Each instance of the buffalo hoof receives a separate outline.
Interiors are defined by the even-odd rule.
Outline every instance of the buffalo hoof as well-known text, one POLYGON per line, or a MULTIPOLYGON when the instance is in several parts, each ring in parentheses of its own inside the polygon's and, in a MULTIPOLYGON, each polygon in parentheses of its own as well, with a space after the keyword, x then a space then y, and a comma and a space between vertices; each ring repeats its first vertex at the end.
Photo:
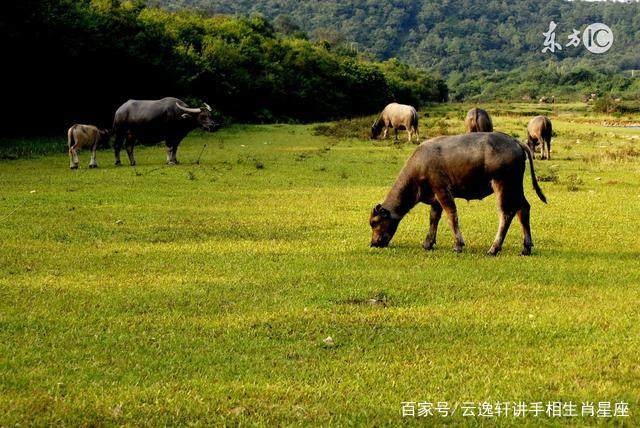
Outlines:
POLYGON ((494 245, 487 251, 487 255, 492 256, 497 256, 500 252, 502 248, 501 247, 497 247, 494 245))
POLYGON ((171 162, 167 162, 166 164, 172 166, 176 165, 177 163, 172 161, 171 162))
POLYGON ((122 165, 120 161, 116 161, 114 165, 117 167, 121 166, 122 165))
POLYGON ((98 165, 96 164, 91 164, 90 163, 89 168, 95 169, 93 168, 98 168, 98 165))
POLYGON ((423 249, 427 251, 431 251, 434 249, 435 243, 436 242, 424 242, 422 245, 423 249))
POLYGON ((532 250, 531 247, 524 247, 521 253, 522 256, 530 256, 532 254, 532 250))
POLYGON ((456 253, 462 253, 463 249, 463 247, 461 246, 454 246, 453 251, 456 253))
POLYGON ((131 164, 130 162, 130 166, 133 166, 131 167, 136 166, 136 162, 132 162, 131 164))
POLYGON ((78 165, 71 165, 70 168, 71 170, 75 170, 78 169, 78 165))

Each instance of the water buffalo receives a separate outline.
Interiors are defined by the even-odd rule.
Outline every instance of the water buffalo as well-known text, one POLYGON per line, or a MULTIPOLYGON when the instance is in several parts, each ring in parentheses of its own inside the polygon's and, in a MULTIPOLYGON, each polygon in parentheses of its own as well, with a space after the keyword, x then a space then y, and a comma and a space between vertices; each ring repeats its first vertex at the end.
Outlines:
POLYGON ((439 137, 423 142, 408 159, 384 201, 373 209, 369 220, 372 231, 371 247, 386 247, 394 235, 401 220, 419 201, 431 206, 430 227, 423 246, 427 250, 432 250, 436 242, 437 227, 443 210, 447 213, 455 238, 454 251, 460 252, 465 244, 459 228, 455 198, 472 199, 482 199, 494 192, 497 197, 500 221, 497 236, 487 254, 497 255, 500 251, 512 219, 517 214, 522 226, 524 237, 523 255, 529 255, 533 246, 530 228, 530 206, 524 195, 523 178, 528 157, 533 186, 539 198, 546 203, 546 199, 539 186, 534 172, 533 155, 527 146, 503 133, 471 133, 463 135, 439 137))
POLYGON ((77 150, 90 147, 92 151, 91 161, 88 168, 97 168, 96 155, 96 151, 99 146, 106 146, 110 137, 110 131, 105 129, 99 129, 98 127, 91 125, 75 124, 69 128, 67 133, 68 139, 68 147, 71 169, 77 169, 79 165, 77 150))
POLYGON ((493 132, 493 126, 492 121, 489 115, 485 110, 478 108, 472 108, 467 114, 465 120, 466 129, 468 133, 477 132, 493 132))
POLYGON ((219 127, 211 118, 211 108, 206 104, 201 108, 189 108, 185 102, 176 98, 168 97, 160 100, 130 100, 123 104, 116 112, 114 117, 113 130, 115 137, 114 145, 116 166, 121 165, 120 154, 124 140, 126 140, 126 148, 130 162, 133 167, 136 163, 133 150, 136 141, 151 144, 164 141, 167 148, 167 164, 173 165, 178 163, 176 155, 178 146, 187 134, 199 126, 210 133, 219 127))
POLYGON ((541 143, 541 160, 550 159, 550 151, 552 132, 552 125, 550 119, 545 116, 535 116, 529 123, 527 127, 527 143, 532 152, 535 152, 535 147, 541 143))
POLYGON ((414 107, 395 103, 388 104, 373 124, 371 130, 371 138, 374 139, 383 133, 382 139, 387 139, 388 128, 393 128, 395 133, 395 141, 398 142, 398 130, 405 129, 408 133, 408 141, 412 143, 413 135, 417 136, 417 141, 419 141, 418 113, 414 107))

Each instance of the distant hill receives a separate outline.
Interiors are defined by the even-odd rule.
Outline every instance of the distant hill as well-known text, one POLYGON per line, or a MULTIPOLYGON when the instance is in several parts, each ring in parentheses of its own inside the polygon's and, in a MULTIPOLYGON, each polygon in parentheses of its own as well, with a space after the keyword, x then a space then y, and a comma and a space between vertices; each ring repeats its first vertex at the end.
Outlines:
POLYGON ((594 67, 621 70, 640 69, 640 3, 563 1, 451 0, 236 0, 149 0, 150 4, 177 10, 190 7, 208 15, 223 14, 241 15, 262 14, 285 30, 296 31, 298 27, 313 39, 346 44, 379 60, 397 57, 411 64, 423 67, 446 76, 453 72, 506 71, 529 65, 556 64, 560 67, 594 67), (588 25, 601 21, 614 31, 615 42, 608 52, 599 55, 588 52, 583 46, 565 47, 573 28, 583 31, 588 25), (542 53, 544 35, 551 21, 557 23, 556 38, 563 47, 562 52, 542 53))

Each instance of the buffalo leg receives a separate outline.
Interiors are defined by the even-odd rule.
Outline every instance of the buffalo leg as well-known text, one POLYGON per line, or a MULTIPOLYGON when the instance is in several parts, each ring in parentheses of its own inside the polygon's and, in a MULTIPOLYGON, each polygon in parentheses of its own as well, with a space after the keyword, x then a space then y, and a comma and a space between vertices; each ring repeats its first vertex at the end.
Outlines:
POLYGON ((508 230, 517 210, 520 209, 524 197, 521 191, 517 192, 511 191, 502 184, 494 181, 492 185, 497 198, 499 215, 499 224, 497 233, 493 243, 487 254, 494 256, 498 254, 502 250, 502 246, 506 237, 508 230))
POLYGON ((394 142, 397 143, 398 143, 398 129, 396 128, 394 128, 394 142))
POLYGON ((517 213, 518 218, 521 224, 522 229, 524 238, 523 249, 521 255, 531 255, 531 251, 533 244, 531 235, 530 222, 530 205, 526 199, 527 198, 523 198, 523 205, 517 213))
POLYGON ((177 150, 176 146, 170 145, 172 146, 167 146, 167 164, 170 165, 176 165, 178 162, 176 158, 177 150))
POLYGON ((385 126, 382 137, 382 139, 387 139, 388 135, 388 127, 385 126))
POLYGON ((411 128, 407 128, 408 138, 408 142, 411 143, 412 143, 413 139, 413 134, 411 128))
POLYGON ((545 160, 549 158, 548 149, 547 143, 545 139, 541 137, 536 141, 539 143, 540 147, 541 156, 541 160, 545 160))
POLYGON ((95 142, 94 143, 91 150, 92 150, 91 159, 89 166, 89 168, 96 168, 98 167, 96 157, 97 146, 98 144, 99 143, 95 142))
POLYGON ((430 225, 429 230, 424 242, 423 247, 426 250, 432 250, 436 242, 436 238, 438 226, 442 213, 442 207, 436 202, 431 205, 430 218, 430 225))
POLYGON ((502 250, 502 246, 509 228, 514 216, 514 214, 510 212, 499 209, 499 225, 497 234, 493 243, 487 254, 494 256, 498 254, 502 250))
POLYGON ((177 159, 177 150, 179 142, 180 141, 171 140, 167 140, 166 142, 167 160, 167 164, 170 165, 175 165, 179 163, 177 159))
POLYGON ((465 245, 465 243, 461 233, 459 226, 459 221, 457 213, 457 208, 455 202, 453 198, 450 194, 446 193, 442 193, 437 195, 437 199, 440 204, 447 215, 449 220, 450 226, 454 235, 455 239, 455 245, 453 251, 460 253, 465 245))
POLYGON ((167 162, 166 160, 167 165, 173 165, 177 164, 176 155, 176 146, 173 145, 173 143, 167 142, 166 150, 167 154, 167 162))
POLYGON ((70 163, 70 168, 73 169, 77 169, 79 164, 79 161, 77 153, 77 148, 74 146, 69 149, 70 163))
POLYGON ((116 134, 114 142, 114 147, 115 163, 116 167, 121 165, 120 153, 122 148, 124 137, 124 136, 120 134, 116 134))
POLYGON ((551 146, 551 142, 549 139, 547 142, 547 159, 549 160, 551 159, 550 150, 551 146))
POLYGON ((179 164, 179 162, 177 159, 177 153, 178 145, 176 144, 174 145, 173 146, 172 152, 173 160, 174 164, 179 164))
POLYGON ((133 136, 129 135, 127 138, 126 144, 126 148, 128 156, 130 163, 131 167, 136 165, 136 163, 134 155, 134 147, 135 141, 133 136))
POLYGON ((550 154, 550 147, 551 143, 550 140, 546 140, 545 142, 546 148, 546 159, 549 160, 551 159, 550 154))
POLYGON ((77 169, 79 164, 79 161, 77 151, 77 145, 72 145, 69 149, 70 165, 70 169, 77 169))

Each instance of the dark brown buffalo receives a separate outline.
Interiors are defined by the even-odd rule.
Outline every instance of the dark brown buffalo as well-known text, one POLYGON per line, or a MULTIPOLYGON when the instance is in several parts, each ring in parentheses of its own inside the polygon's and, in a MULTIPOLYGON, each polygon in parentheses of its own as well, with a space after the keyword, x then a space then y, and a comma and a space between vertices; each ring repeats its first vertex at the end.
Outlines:
POLYGON ((489 115, 485 110, 478 108, 472 108, 467 114, 465 121, 466 128, 468 133, 477 132, 493 132, 493 126, 492 121, 489 115))
POLYGON ((214 131, 220 126, 213 121, 211 114, 212 108, 206 104, 198 108, 191 108, 182 100, 170 96, 159 100, 130 100, 119 107, 114 116, 113 131, 115 135, 114 148, 116 166, 121 165, 120 154, 124 142, 131 165, 135 167, 134 146, 136 142, 143 142, 149 144, 164 141, 166 145, 167 159, 167 164, 174 165, 178 163, 177 156, 177 150, 180 143, 191 131, 198 127, 210 132, 214 131))
POLYGON ((532 152, 535 153, 535 149, 537 145, 541 144, 541 160, 550 159, 550 151, 552 132, 552 125, 550 119, 545 116, 535 116, 529 123, 527 127, 527 143, 532 152))
POLYGON ((447 213, 455 238, 454 251, 460 252, 465 244, 459 228, 455 198, 471 199, 482 199, 494 192, 497 196, 500 220, 497 236, 487 254, 497 255, 500 251, 512 219, 517 214, 523 229, 524 237, 523 255, 530 255, 533 244, 530 229, 530 206, 524 195, 523 178, 528 157, 533 186, 539 198, 546 203, 546 199, 539 186, 534 172, 533 155, 527 146, 503 133, 472 133, 456 136, 437 137, 421 144, 407 161, 384 201, 373 209, 369 220, 373 231, 371 243, 372 247, 386 247, 394 235, 401 220, 418 202, 431 205, 430 228, 423 246, 427 250, 431 250, 436 242, 437 227, 443 210, 447 213))

